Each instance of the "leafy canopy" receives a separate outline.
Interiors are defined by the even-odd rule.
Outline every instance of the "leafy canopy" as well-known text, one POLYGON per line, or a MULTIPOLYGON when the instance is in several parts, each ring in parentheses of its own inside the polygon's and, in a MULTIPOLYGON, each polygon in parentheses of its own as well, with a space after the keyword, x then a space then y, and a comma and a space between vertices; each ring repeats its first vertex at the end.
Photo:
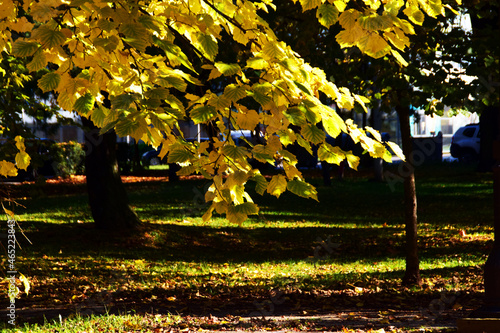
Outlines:
MULTIPOLYGON (((259 211, 246 191, 247 182, 254 182, 258 193, 268 193, 278 197, 286 190, 301 196, 317 199, 315 188, 306 182, 295 165, 298 159, 285 148, 294 142, 310 151, 313 144, 318 147, 320 160, 337 163, 346 158, 352 166, 357 166, 357 156, 326 144, 326 134, 336 138, 341 132, 347 133, 374 157, 390 158, 379 136, 368 137, 365 131, 351 122, 344 122, 330 105, 349 110, 359 103, 365 109, 366 98, 328 81, 323 71, 308 64, 284 42, 280 41, 259 14, 275 8, 271 0, 253 2, 244 0, 146 1, 57 0, 23 1, 4 0, 0 5, 0 50, 19 57, 28 57, 30 71, 51 68, 37 83, 44 92, 53 91, 61 108, 74 111, 90 119, 104 131, 114 129, 119 136, 129 135, 156 147, 162 145, 161 155, 182 166, 180 174, 200 173, 214 181, 206 194, 206 200, 213 202, 203 219, 209 219, 213 211, 226 215, 231 222, 240 223, 250 215, 259 211), (226 138, 213 136, 209 145, 184 141, 178 124, 183 119, 214 128, 226 138), (265 142, 248 147, 237 146, 229 134, 230 129, 253 130, 258 123, 265 127, 265 142), (247 161, 251 158, 269 164, 277 158, 283 161, 284 173, 267 179, 247 161)), ((314 10, 320 23, 326 27, 339 23, 343 29, 335 38, 342 47, 356 47, 372 57, 394 56, 403 66, 407 62, 400 53, 409 45, 408 36, 415 33, 412 26, 422 24, 425 15, 433 17, 443 14, 445 6, 439 0, 387 1, 324 1, 300 0, 303 11, 314 10)))

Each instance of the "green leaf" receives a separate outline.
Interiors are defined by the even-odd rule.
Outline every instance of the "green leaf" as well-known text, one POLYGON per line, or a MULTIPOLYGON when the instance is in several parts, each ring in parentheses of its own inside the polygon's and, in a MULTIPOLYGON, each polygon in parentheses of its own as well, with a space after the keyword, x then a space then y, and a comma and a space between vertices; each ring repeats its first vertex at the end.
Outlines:
POLYGON ((271 97, 263 93, 256 91, 252 91, 254 92, 249 92, 249 94, 254 100, 260 104, 265 108, 272 100, 271 97))
POLYGON ((324 143, 319 147, 318 152, 318 158, 321 160, 331 164, 335 164, 339 165, 345 158, 345 155, 343 151, 337 146, 332 146, 328 143, 324 143))
POLYGON ((366 16, 362 15, 358 20, 359 24, 364 28, 368 30, 375 31, 382 31, 387 29, 393 26, 393 22, 390 16, 386 15, 379 15, 375 13, 374 14, 366 16))
POLYGON ((294 179, 294 180, 289 181, 287 185, 287 189, 291 192, 299 196, 306 198, 311 198, 317 201, 318 201, 316 188, 310 184, 298 179, 294 179))
POLYGON ((97 23, 97 27, 104 31, 110 31, 116 28, 118 25, 117 23, 105 18, 100 18, 97 23))
POLYGON ((161 85, 166 88, 168 88, 172 87, 182 92, 184 92, 185 91, 187 87, 187 83, 181 78, 176 76, 170 75, 168 76, 164 76, 159 78, 158 80, 161 85))
POLYGON ((94 107, 95 100, 94 96, 90 93, 86 93, 86 94, 78 98, 75 102, 73 107, 76 112, 82 115, 85 115, 92 111, 94 107))
POLYGON ((253 147, 252 152, 254 158, 261 162, 266 163, 274 164, 275 163, 274 154, 275 152, 268 147, 260 144, 253 147))
POLYGON ((227 219, 232 223, 240 225, 248 218, 247 214, 241 213, 235 206, 231 205, 228 206, 226 213, 227 219))
POLYGON ((183 166, 179 171, 176 172, 177 175, 182 176, 188 176, 196 173, 196 167, 193 165, 183 166))
POLYGON ((120 32, 124 34, 127 38, 146 38, 144 37, 148 35, 148 30, 142 24, 138 23, 125 23, 121 25, 120 26, 120 32))
POLYGON ((176 119, 184 119, 185 115, 185 113, 181 110, 173 108, 168 108, 166 107, 162 109, 176 119))
POLYGON ((164 88, 153 88, 155 89, 148 90, 145 94, 146 97, 149 98, 153 98, 160 99, 160 100, 168 98, 170 94, 168 89, 164 88))
MULTIPOLYGON (((110 122, 106 123, 106 125, 100 129, 99 133, 102 135, 115 128, 116 124, 120 121, 118 118, 117 120, 110 122)), ((92 117, 92 119, 97 126, 99 126, 97 122, 96 121, 96 112, 93 112, 92 117)), ((101 117, 100 120, 101 127, 104 122, 105 120, 105 118, 101 117)))
POLYGON ((178 98, 171 94, 167 96, 168 97, 164 100, 174 109, 175 109, 179 110, 175 112, 183 113, 177 117, 179 118, 183 118, 185 116, 184 111, 184 107, 182 103, 178 98))
POLYGON ((277 42, 268 42, 268 43, 264 45, 262 51, 265 56, 271 59, 275 59, 279 60, 283 58, 284 58, 285 54, 284 51, 277 42))
POLYGON ((74 105, 73 104, 73 109, 77 112, 82 115, 85 115, 94 109, 94 104, 95 100, 94 96, 90 93, 86 93, 86 94, 77 99, 74 105))
POLYGON ((154 43, 164 50, 172 66, 176 67, 182 64, 183 65, 195 73, 197 73, 193 66, 186 55, 182 51, 180 47, 168 41, 162 40, 154 36, 153 38, 154 43))
POLYGON ((110 36, 112 37, 100 38, 96 38, 92 41, 96 47, 101 47, 105 50, 109 52, 116 50, 119 45, 120 41, 119 40, 116 36, 110 36))
POLYGON ((213 65, 225 76, 231 76, 237 74, 241 72, 241 67, 237 64, 228 64, 220 62, 217 62, 213 65))
POLYGON ((143 15, 138 18, 138 22, 144 26, 145 28, 150 29, 159 33, 163 32, 162 31, 161 26, 162 28, 162 23, 161 23, 159 18, 151 15, 143 15))
POLYGON ((140 122, 136 121, 135 119, 131 119, 125 118, 117 123, 115 127, 116 134, 121 137, 125 137, 128 135, 133 135, 141 126, 140 122))
POLYGON ((199 46, 201 46, 201 50, 207 58, 213 61, 218 53, 218 45, 216 41, 213 36, 206 34, 202 33, 198 33, 197 35, 197 39, 199 43, 199 46))
POLYGON ((222 153, 232 160, 238 160, 245 159, 247 155, 247 150, 243 147, 236 146, 234 145, 228 145, 230 144, 226 145, 222 148, 222 153))
POLYGON ((302 91, 308 95, 312 95, 311 94, 309 90, 306 86, 299 82, 295 80, 293 80, 294 84, 302 91))
POLYGON ((325 135, 324 131, 320 129, 316 126, 311 124, 307 124, 302 127, 301 133, 305 139, 309 141, 314 144, 318 144, 324 141, 325 137, 325 135))
POLYGON ((38 83, 38 87, 44 92, 55 90, 58 86, 61 80, 61 78, 60 74, 52 72, 51 72, 44 75, 39 79, 38 83))
POLYGON ((313 9, 321 5, 322 1, 320 0, 300 0, 300 3, 304 12, 305 11, 312 9, 313 9))
POLYGON ((253 215, 258 214, 259 210, 258 206, 254 203, 252 202, 245 202, 241 204, 235 206, 235 211, 239 213, 249 215, 253 215))
POLYGON ((266 68, 270 65, 269 64, 264 58, 260 57, 255 57, 247 60, 247 62, 246 67, 258 70, 261 70, 266 68))
POLYGON ((334 24, 338 21, 339 13, 338 9, 334 6, 330 4, 323 4, 317 8, 316 17, 318 18, 318 22, 327 28, 328 28, 334 24))
POLYGON ((190 117, 193 121, 195 125, 196 124, 207 122, 213 118, 217 115, 217 110, 212 106, 208 105, 204 105, 204 106, 197 107, 190 111, 190 117))
POLYGON ((281 130, 277 132, 277 134, 279 137, 280 141, 285 147, 290 144, 292 144, 295 142, 296 138, 296 136, 292 129, 288 129, 286 130, 281 130))
POLYGON ((140 103, 143 108, 144 106, 144 109, 151 110, 158 110, 163 104, 163 103, 160 99, 152 98, 143 98, 145 99, 141 99, 140 103))
POLYGON ((170 115, 166 113, 150 113, 151 124, 156 128, 159 130, 164 131, 168 131, 177 123, 175 119, 170 115))
MULTIPOLYGON (((288 161, 290 165, 295 165, 298 161, 296 156, 290 152, 286 150, 280 150, 279 153, 285 161, 288 161)), ((312 151, 310 146, 310 144, 308 148, 309 148, 308 152, 312 155, 312 151)), ((296 137, 299 138, 303 141, 308 143, 299 136, 296 137)))
POLYGON ((310 142, 304 139, 301 135, 297 135, 296 138, 299 145, 307 150, 309 154, 313 155, 312 148, 310 142))
POLYGON ((264 176, 259 173, 257 174, 256 174, 249 180, 251 180, 256 182, 255 190, 258 194, 263 195, 266 190, 268 186, 268 183, 264 176))
POLYGON ((111 100, 112 106, 117 109, 128 109, 133 102, 137 101, 140 97, 140 95, 136 94, 129 94, 125 93, 114 97, 111 100))
POLYGON ((148 42, 143 38, 128 37, 122 39, 123 41, 137 50, 143 52, 145 51, 148 45, 148 42))
POLYGON ((47 60, 45 57, 45 53, 44 53, 40 51, 36 52, 29 64, 26 66, 31 72, 35 72, 40 70, 41 69, 45 68, 46 65, 47 67, 47 60))
POLYGON ((102 106, 100 106, 96 108, 92 111, 91 118, 95 125, 99 127, 104 127, 106 118, 106 116, 109 112, 109 110, 107 110, 105 111, 106 108, 102 106))
POLYGON ((168 163, 183 163, 189 161, 193 156, 193 154, 186 149, 182 147, 179 146, 179 147, 173 150, 172 150, 168 153, 168 157, 167 159, 168 163))
POLYGON ((308 121, 313 124, 314 124, 318 123, 321 119, 322 109, 323 111, 324 106, 321 105, 309 100, 302 100, 301 105, 299 106, 303 107, 304 113, 307 121, 308 121))
POLYGON ((47 25, 43 25, 36 29, 32 31, 32 38, 38 39, 45 48, 51 48, 61 46, 66 40, 66 36, 60 31, 54 30, 47 25))
POLYGON ((246 91, 247 90, 242 87, 233 84, 226 86, 225 90, 224 88, 224 93, 225 97, 229 99, 230 101, 235 102, 247 96, 246 91))
POLYGON ((352 30, 354 27, 359 16, 360 16, 360 12, 354 9, 349 9, 349 10, 342 12, 342 13, 339 18, 339 22, 343 28, 347 31, 352 30))
POLYGON ((12 54, 16 56, 23 57, 31 56, 40 48, 40 44, 39 44, 35 42, 29 42, 18 39, 14 43, 12 47, 12 54))
POLYGON ((305 125, 306 124, 305 111, 306 111, 304 107, 302 106, 294 106, 296 107, 291 107, 283 111, 283 115, 289 120, 292 125, 299 126, 305 125))
POLYGON ((218 110, 223 110, 230 107, 231 103, 231 102, 226 96, 222 94, 223 95, 219 95, 212 98, 207 101, 207 104, 214 107, 218 110))

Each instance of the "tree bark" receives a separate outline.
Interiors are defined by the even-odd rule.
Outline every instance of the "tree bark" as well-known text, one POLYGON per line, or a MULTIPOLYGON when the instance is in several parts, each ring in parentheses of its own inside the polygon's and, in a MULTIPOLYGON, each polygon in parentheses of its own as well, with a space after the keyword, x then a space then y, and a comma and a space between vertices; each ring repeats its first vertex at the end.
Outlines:
POLYGON ((492 107, 484 107, 481 112, 480 121, 480 131, 481 135, 480 140, 480 151, 479 158, 478 171, 483 172, 491 172, 495 164, 495 160, 493 156, 493 144, 494 140, 497 140, 498 134, 498 130, 497 126, 498 120, 498 108, 492 107))
POLYGON ((82 117, 82 123, 86 129, 85 140, 87 150, 85 162, 88 194, 90 207, 96 228, 101 229, 119 231, 136 228, 141 222, 137 215, 130 206, 127 194, 120 177, 118 164, 116 156, 116 134, 112 131, 99 136, 99 129, 88 119, 82 117))
POLYGON ((404 186, 404 201, 406 241, 406 269, 403 281, 403 285, 421 285, 421 279, 419 267, 418 246, 417 238, 418 233, 417 222, 417 201, 413 157, 413 147, 410 128, 410 123, 409 119, 410 113, 409 107, 405 106, 400 106, 396 108, 398 112, 401 131, 403 150, 406 160, 403 170, 404 186))

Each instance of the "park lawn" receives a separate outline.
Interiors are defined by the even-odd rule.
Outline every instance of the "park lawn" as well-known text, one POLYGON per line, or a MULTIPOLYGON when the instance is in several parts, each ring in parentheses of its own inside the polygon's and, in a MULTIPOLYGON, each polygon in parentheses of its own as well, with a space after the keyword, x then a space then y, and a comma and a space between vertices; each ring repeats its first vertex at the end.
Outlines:
MULTIPOLYGON (((31 288, 27 295, 19 282, 20 293, 16 303, 19 330, 27 332, 66 331, 70 332, 155 330, 242 329, 358 329, 363 322, 360 313, 367 312, 378 314, 365 329, 393 327, 395 331, 418 329, 414 322, 448 329, 453 321, 479 305, 482 294, 482 267, 492 246, 493 214, 491 174, 474 172, 474 167, 452 163, 421 167, 417 171, 417 191, 419 199, 419 239, 423 285, 409 288, 400 286, 405 266, 402 185, 396 178, 384 183, 372 182, 367 171, 349 172, 343 182, 333 180, 332 187, 325 187, 315 171, 307 174, 311 182, 317 186, 319 201, 304 199, 285 193, 278 199, 270 196, 254 197, 261 207, 261 212, 240 226, 228 224, 222 217, 215 217, 208 225, 200 220, 206 207, 202 194, 208 181, 194 179, 173 183, 152 181, 127 184, 131 203, 145 224, 140 230, 132 234, 124 232, 110 233, 94 231, 83 185, 57 184, 28 184, 13 190, 20 204, 15 210, 22 232, 18 228, 17 235, 20 247, 16 251, 16 269, 30 279, 31 288), (275 316, 312 316, 332 313, 345 313, 344 320, 329 325, 314 319, 289 321, 286 325, 264 320, 275 316), (411 318, 402 319, 396 314, 406 312, 418 313, 411 318), (261 318, 258 322, 247 318, 261 318)), ((397 165, 387 168, 397 176, 397 165)))

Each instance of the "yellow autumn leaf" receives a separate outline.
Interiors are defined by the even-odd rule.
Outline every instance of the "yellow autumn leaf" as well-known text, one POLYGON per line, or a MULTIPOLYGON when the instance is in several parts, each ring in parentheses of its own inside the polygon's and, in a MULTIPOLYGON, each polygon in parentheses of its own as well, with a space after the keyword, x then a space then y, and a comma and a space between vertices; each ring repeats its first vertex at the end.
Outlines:
POLYGON ((23 137, 18 135, 18 136, 15 137, 16 147, 20 152, 24 152, 25 150, 25 143, 24 145, 25 139, 23 137))
POLYGON ((30 288, 31 286, 29 280, 21 273, 19 273, 19 278, 21 282, 22 282, 24 286, 24 290, 27 296, 28 295, 29 295, 30 288))
POLYGON ((352 153, 352 151, 349 151, 345 154, 349 167, 355 170, 357 170, 360 160, 360 158, 352 153))
POLYGON ((282 193, 286 191, 287 183, 285 176, 281 175, 274 175, 268 185, 267 190, 268 193, 275 196, 279 198, 282 193))
POLYGON ((17 176, 18 172, 18 171, 14 163, 7 161, 3 161, 5 160, 1 161, 0 162, 0 175, 6 177, 13 177, 17 176))
POLYGON ((28 165, 29 166, 31 159, 29 155, 25 152, 24 151, 16 154, 15 159, 16 165, 18 169, 27 170, 28 165))
POLYGON ((28 21, 26 17, 23 16, 10 25, 10 28, 15 31, 19 32, 19 33, 31 31, 34 26, 34 24, 28 21))
POLYGON ((368 34, 364 36, 358 41, 357 45, 361 51, 365 53, 374 58, 380 58, 384 56, 389 53, 391 49, 389 45, 385 39, 381 37, 378 33, 373 32, 368 34))
POLYGON ((2 203, 2 207, 5 213, 12 218, 16 217, 15 216, 14 212, 4 207, 2 203))
POLYGON ((296 178, 301 179, 303 179, 302 173, 293 165, 285 161, 283 163, 283 168, 288 179, 292 180, 296 178))

